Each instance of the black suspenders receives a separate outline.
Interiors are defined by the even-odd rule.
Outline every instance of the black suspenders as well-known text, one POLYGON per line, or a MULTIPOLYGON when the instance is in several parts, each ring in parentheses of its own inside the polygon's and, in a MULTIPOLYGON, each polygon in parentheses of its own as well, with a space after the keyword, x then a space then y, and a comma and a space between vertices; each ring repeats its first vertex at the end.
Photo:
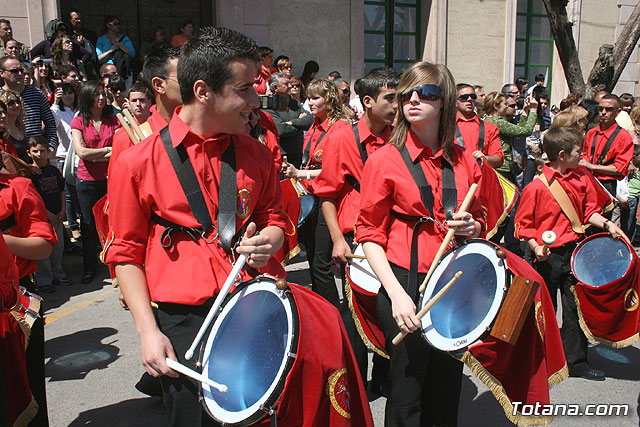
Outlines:
MULTIPOLYGON (((479 152, 483 150, 485 142, 485 127, 484 120, 479 120, 479 129, 478 148, 479 152)), ((458 125, 456 124, 455 132, 458 145, 464 147, 464 140, 460 132, 458 125)))
POLYGON ((597 159, 595 158, 596 148, 596 141, 598 132, 594 132, 594 137, 592 142, 591 153, 591 163, 601 165, 605 158, 608 151, 615 140, 621 129, 620 125, 616 125, 617 127, 612 134, 607 140, 603 149, 597 159))
MULTIPOLYGON (((358 123, 352 125, 353 130, 356 143, 359 151, 363 166, 368 158, 367 151, 366 153, 366 148, 363 143, 360 142, 359 132, 358 127, 358 123)), ((345 175, 345 181, 349 183, 357 192, 360 192, 360 184, 358 180, 354 176, 350 175, 345 175)))

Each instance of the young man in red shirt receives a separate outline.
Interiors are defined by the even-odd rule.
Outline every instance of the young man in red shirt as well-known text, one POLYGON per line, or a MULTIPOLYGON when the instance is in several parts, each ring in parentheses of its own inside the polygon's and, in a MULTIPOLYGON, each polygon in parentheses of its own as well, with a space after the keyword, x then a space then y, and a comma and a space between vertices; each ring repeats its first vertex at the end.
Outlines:
POLYGON ((494 169, 500 167, 504 161, 504 156, 500 140, 500 132, 495 124, 480 119, 475 112, 475 102, 477 96, 472 86, 465 83, 461 83, 456 86, 457 90, 456 107, 457 111, 456 118, 456 140, 458 144, 464 147, 472 153, 475 158, 484 158, 494 169), (484 131, 480 133, 481 128, 484 131))
MULTIPOLYGON (((265 266, 271 257, 281 246, 288 220, 283 211, 278 177, 269 150, 245 134, 249 125, 249 113, 260 105, 253 84, 257 69, 257 50, 254 42, 246 36, 225 28, 203 28, 199 35, 184 44, 177 68, 183 106, 177 108, 167 128, 123 153, 120 157, 109 187, 111 239, 106 250, 106 262, 114 264, 118 281, 135 322, 142 346, 142 362, 149 374, 161 377, 166 415, 172 425, 201 425, 214 424, 203 411, 198 399, 198 384, 166 366, 165 358, 169 357, 195 368, 195 362, 184 362, 184 354, 203 322, 208 310, 230 272, 234 248, 227 253, 217 237, 217 214, 224 197, 219 198, 221 171, 223 153, 229 148, 235 151, 235 178, 238 194, 234 195, 235 219, 235 252, 248 254, 248 266, 258 269, 265 266), (168 155, 172 147, 186 154, 191 163, 213 226, 202 232, 200 221, 195 218, 168 155), (151 300, 159 306, 155 313, 151 307, 151 300), (185 229, 193 230, 194 239, 185 229)), ((250 277, 245 270, 240 276, 244 280, 250 277)))
MULTIPOLYGON (((350 254, 354 246, 354 229, 360 206, 360 181, 367 156, 388 142, 391 132, 391 126, 396 116, 395 91, 399 75, 391 68, 379 68, 371 71, 364 77, 356 82, 355 88, 365 110, 364 114, 357 124, 345 127, 327 135, 323 157, 323 167, 319 176, 312 181, 314 193, 321 199, 321 206, 333 243, 332 257, 336 261, 346 265, 347 259, 344 254, 350 254)), ((341 309, 342 317, 358 362, 363 380, 366 385, 368 360, 367 349, 357 331, 345 296, 341 309)), ((388 365, 383 358, 374 354, 375 367, 370 390, 380 395, 388 365)))
POLYGON ((612 94, 606 94, 599 100, 599 108, 600 124, 587 132, 585 136, 580 164, 588 169, 603 185, 615 198, 617 182, 625 177, 633 154, 633 142, 629 133, 616 124, 616 117, 621 110, 621 104, 619 98, 612 94))
POLYGON ((520 205, 515 216, 515 237, 526 241, 535 254, 534 266, 544 279, 555 306, 557 307, 556 296, 560 289, 563 312, 562 340, 570 376, 580 377, 592 380, 605 380, 604 372, 589 367, 587 356, 587 340, 579 325, 576 303, 570 288, 576 282, 571 270, 571 254, 583 236, 583 231, 575 229, 548 187, 557 181, 569 198, 580 222, 580 227, 587 223, 607 230, 612 236, 626 238, 621 229, 601 215, 601 208, 598 204, 596 183, 590 173, 583 168, 579 167, 582 138, 581 132, 574 128, 559 127, 550 129, 545 135, 543 147, 551 163, 545 165, 541 175, 524 188, 520 205), (557 238, 555 243, 545 250, 541 235, 548 230, 555 232, 557 238))

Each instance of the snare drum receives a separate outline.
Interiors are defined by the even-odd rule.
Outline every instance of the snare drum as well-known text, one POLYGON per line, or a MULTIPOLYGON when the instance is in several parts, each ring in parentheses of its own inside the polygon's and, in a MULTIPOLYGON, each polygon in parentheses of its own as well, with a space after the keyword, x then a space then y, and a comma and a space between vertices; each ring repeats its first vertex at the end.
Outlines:
MULTIPOLYGON (((356 327, 363 341, 367 347, 384 357, 388 357, 385 348, 385 339, 379 323, 377 311, 377 304, 376 300, 381 284, 366 259, 362 259, 352 258, 346 268, 346 286, 347 298, 356 327)), ((363 256, 364 252, 362 244, 358 244, 354 250, 353 254, 363 256)))
POLYGON ((500 247, 488 241, 476 239, 471 239, 465 244, 446 253, 436 268, 420 298, 418 309, 422 309, 432 296, 448 283, 459 270, 464 273, 452 286, 448 291, 421 320, 421 327, 424 338, 435 348, 449 352, 463 350, 489 333, 510 285, 511 275, 504 260, 495 253, 500 247))
POLYGON ((228 387, 228 391, 224 393, 201 383, 202 402, 207 413, 219 423, 243 426, 255 423, 269 414, 282 394, 287 376, 293 364, 298 344, 298 313, 291 293, 277 289, 274 278, 259 277, 251 281, 242 284, 226 299, 217 315, 206 343, 202 348, 200 361, 203 375, 228 387))
POLYGON ((617 239, 613 238, 608 234, 595 234, 584 240, 577 246, 572 255, 571 264, 572 271, 576 279, 583 284, 594 287, 599 287, 615 281, 625 276, 631 271, 634 258, 633 248, 628 244, 626 240, 621 238, 617 239))
POLYGON ((300 196, 300 210, 298 220, 298 227, 301 227, 305 223, 308 218, 312 216, 317 209, 317 199, 314 195, 310 194, 305 194, 300 196))

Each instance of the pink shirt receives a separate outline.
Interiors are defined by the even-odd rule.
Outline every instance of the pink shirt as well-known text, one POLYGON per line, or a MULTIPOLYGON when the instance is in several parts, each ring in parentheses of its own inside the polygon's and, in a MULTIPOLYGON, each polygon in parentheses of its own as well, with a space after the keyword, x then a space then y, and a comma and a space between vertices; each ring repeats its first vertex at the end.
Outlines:
MULTIPOLYGON (((71 129, 81 130, 85 145, 89 148, 103 148, 108 146, 112 146, 112 139, 116 129, 121 126, 114 115, 104 116, 99 133, 95 128, 91 119, 86 127, 82 116, 75 117, 71 123, 71 129)), ((108 162, 99 162, 93 163, 89 161, 80 160, 77 172, 77 177, 82 180, 91 181, 103 180, 107 178, 108 162)))

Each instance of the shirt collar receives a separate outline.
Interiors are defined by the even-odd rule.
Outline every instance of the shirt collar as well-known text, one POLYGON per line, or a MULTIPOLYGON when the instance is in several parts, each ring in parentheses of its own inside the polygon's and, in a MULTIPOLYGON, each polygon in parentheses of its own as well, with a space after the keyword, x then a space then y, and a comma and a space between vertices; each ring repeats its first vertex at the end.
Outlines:
POLYGON ((183 106, 177 106, 169 124, 169 128, 172 144, 174 148, 181 144, 188 138, 190 143, 197 143, 201 144, 212 141, 228 141, 229 134, 225 134, 206 139, 206 140, 201 136, 193 132, 187 124, 180 118, 179 114, 183 106))
POLYGON ((420 156, 427 158, 436 158, 442 156, 443 152, 442 148, 439 148, 437 152, 434 154, 431 149, 423 144, 417 136, 409 129, 405 142, 405 146, 407 149, 413 162, 420 156))
POLYGON ((609 138, 618 126, 618 125, 615 121, 610 127, 603 131, 600 126, 599 124, 597 128, 597 133, 604 135, 609 138))
POLYGON ((479 124, 479 119, 477 115, 478 114, 473 113, 475 114, 469 119, 467 119, 459 113, 457 113, 456 116, 456 123, 461 122, 475 122, 479 124))
POLYGON ((563 175, 546 165, 544 165, 543 169, 543 173, 547 179, 550 185, 554 179, 565 179, 569 177, 570 175, 574 173, 575 169, 573 169, 567 170, 565 174, 563 175))
POLYGON ((358 130, 360 138, 360 143, 367 143, 374 144, 379 143, 380 145, 384 144, 389 140, 392 127, 393 126, 387 125, 383 131, 379 136, 374 135, 370 130, 367 125, 364 119, 360 119, 358 123, 358 130))

